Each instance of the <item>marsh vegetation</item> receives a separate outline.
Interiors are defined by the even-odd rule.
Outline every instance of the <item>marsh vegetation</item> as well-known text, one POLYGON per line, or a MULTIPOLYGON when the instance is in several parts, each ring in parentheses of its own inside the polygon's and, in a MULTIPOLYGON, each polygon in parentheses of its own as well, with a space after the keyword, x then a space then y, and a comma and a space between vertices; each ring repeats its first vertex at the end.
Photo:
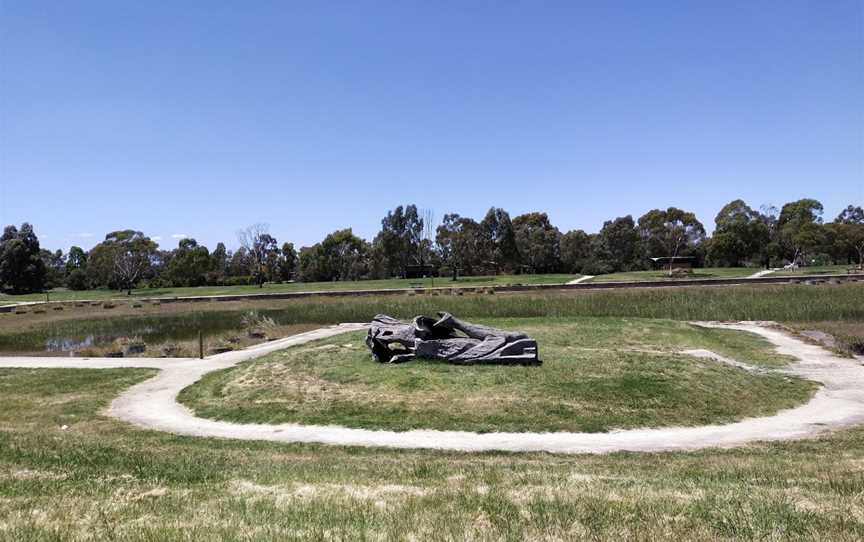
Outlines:
POLYGON ((592 316, 655 318, 678 320, 772 320, 780 322, 864 322, 864 284, 852 283, 837 285, 756 285, 678 289, 614 290, 604 291, 562 291, 499 294, 452 292, 428 292, 416 295, 291 299, 193 303, 117 303, 106 309, 104 303, 63 304, 63 310, 20 308, 21 314, 0 312, 0 352, 41 353, 66 344, 77 344, 92 337, 111 342, 119 337, 140 336, 149 344, 197 341, 199 330, 212 342, 243 335, 242 317, 250 311, 272 320, 279 329, 272 335, 282 336, 317 325, 345 322, 368 322, 381 311, 402 318, 445 310, 466 318, 546 317, 561 318, 592 316))

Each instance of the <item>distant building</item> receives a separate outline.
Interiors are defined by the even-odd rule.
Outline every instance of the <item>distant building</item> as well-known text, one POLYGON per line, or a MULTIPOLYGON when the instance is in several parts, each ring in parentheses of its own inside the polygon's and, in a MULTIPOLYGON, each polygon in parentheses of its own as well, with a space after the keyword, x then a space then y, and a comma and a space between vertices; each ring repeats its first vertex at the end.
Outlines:
POLYGON ((686 256, 668 256, 664 257, 655 257, 649 258, 653 263, 655 269, 672 270, 680 269, 681 270, 691 270, 695 259, 694 257, 686 256))

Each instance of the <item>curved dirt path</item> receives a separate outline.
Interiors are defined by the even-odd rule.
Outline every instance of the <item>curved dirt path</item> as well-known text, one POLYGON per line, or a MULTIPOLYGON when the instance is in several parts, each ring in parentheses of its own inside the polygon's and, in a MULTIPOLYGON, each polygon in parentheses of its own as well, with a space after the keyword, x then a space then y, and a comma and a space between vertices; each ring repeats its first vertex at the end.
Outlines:
POLYGON ((109 415, 143 428, 190 436, 396 448, 422 448, 469 451, 538 451, 562 453, 601 453, 617 451, 657 451, 739 446, 758 441, 796 439, 864 422, 864 368, 859 361, 840 358, 818 346, 810 345, 777 330, 757 323, 704 323, 700 325, 753 332, 771 341, 780 353, 794 356, 800 360, 783 371, 824 384, 808 403, 773 415, 724 425, 625 430, 606 433, 476 433, 460 431, 416 430, 404 432, 353 429, 335 426, 307 426, 295 424, 239 424, 196 417, 193 412, 176 401, 179 392, 206 374, 273 351, 346 332, 364 329, 363 324, 347 324, 321 329, 239 351, 212 356, 204 360, 188 359, 173 360, 137 358, 120 359, 52 358, 0 358, 0 367, 50 368, 57 367, 105 368, 126 367, 146 367, 162 369, 158 375, 128 389, 113 401, 108 410, 109 415))

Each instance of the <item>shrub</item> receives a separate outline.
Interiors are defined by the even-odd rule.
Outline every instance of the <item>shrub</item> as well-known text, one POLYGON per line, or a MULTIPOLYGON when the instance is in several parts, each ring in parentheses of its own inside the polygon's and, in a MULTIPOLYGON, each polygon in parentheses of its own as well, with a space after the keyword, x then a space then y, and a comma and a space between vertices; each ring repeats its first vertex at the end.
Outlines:
POLYGON ((89 282, 86 273, 81 269, 74 269, 68 276, 66 282, 68 288, 77 291, 87 290, 89 287, 89 282))
POLYGON ((600 260, 592 260, 585 263, 582 268, 582 273, 586 275, 598 275, 612 273, 614 270, 612 266, 607 262, 600 260))

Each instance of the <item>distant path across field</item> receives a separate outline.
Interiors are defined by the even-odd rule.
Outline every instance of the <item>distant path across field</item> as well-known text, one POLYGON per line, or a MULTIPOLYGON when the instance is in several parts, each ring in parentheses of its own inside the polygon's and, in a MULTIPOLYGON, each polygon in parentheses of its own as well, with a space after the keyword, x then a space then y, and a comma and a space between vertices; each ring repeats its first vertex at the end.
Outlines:
POLYGON ((585 275, 573 280, 566 283, 568 285, 573 285, 588 281, 596 276, 590 275, 585 275))
POLYGON ((775 269, 765 269, 767 270, 762 270, 753 274, 748 276, 747 278, 751 279, 760 278, 768 275, 773 273, 777 270, 775 269))
MULTIPOLYGON (((416 430, 401 432, 290 424, 241 424, 201 418, 176 401, 179 392, 212 371, 229 368, 242 361, 255 358, 274 351, 347 332, 365 329, 365 324, 342 324, 199 360, 195 359, 111 358, 0 358, 0 367, 47 368, 101 368, 140 367, 161 369, 159 374, 128 389, 111 403, 106 414, 145 429, 164 431, 189 436, 372 447, 415 448, 467 451, 536 451, 560 453, 602 453, 618 451, 661 451, 740 446, 759 441, 797 439, 864 422, 864 367, 859 360, 840 358, 818 346, 811 345, 767 325, 753 322, 743 322, 735 324, 699 323, 704 326, 753 332, 772 342, 780 353, 796 357, 799 361, 782 372, 820 382, 823 386, 808 403, 773 415, 722 425, 625 430, 605 433, 477 433, 458 431, 416 430)), ((695 351, 691 355, 713 357, 709 351, 695 351)), ((738 362, 714 355, 718 362, 733 364, 738 362)))

